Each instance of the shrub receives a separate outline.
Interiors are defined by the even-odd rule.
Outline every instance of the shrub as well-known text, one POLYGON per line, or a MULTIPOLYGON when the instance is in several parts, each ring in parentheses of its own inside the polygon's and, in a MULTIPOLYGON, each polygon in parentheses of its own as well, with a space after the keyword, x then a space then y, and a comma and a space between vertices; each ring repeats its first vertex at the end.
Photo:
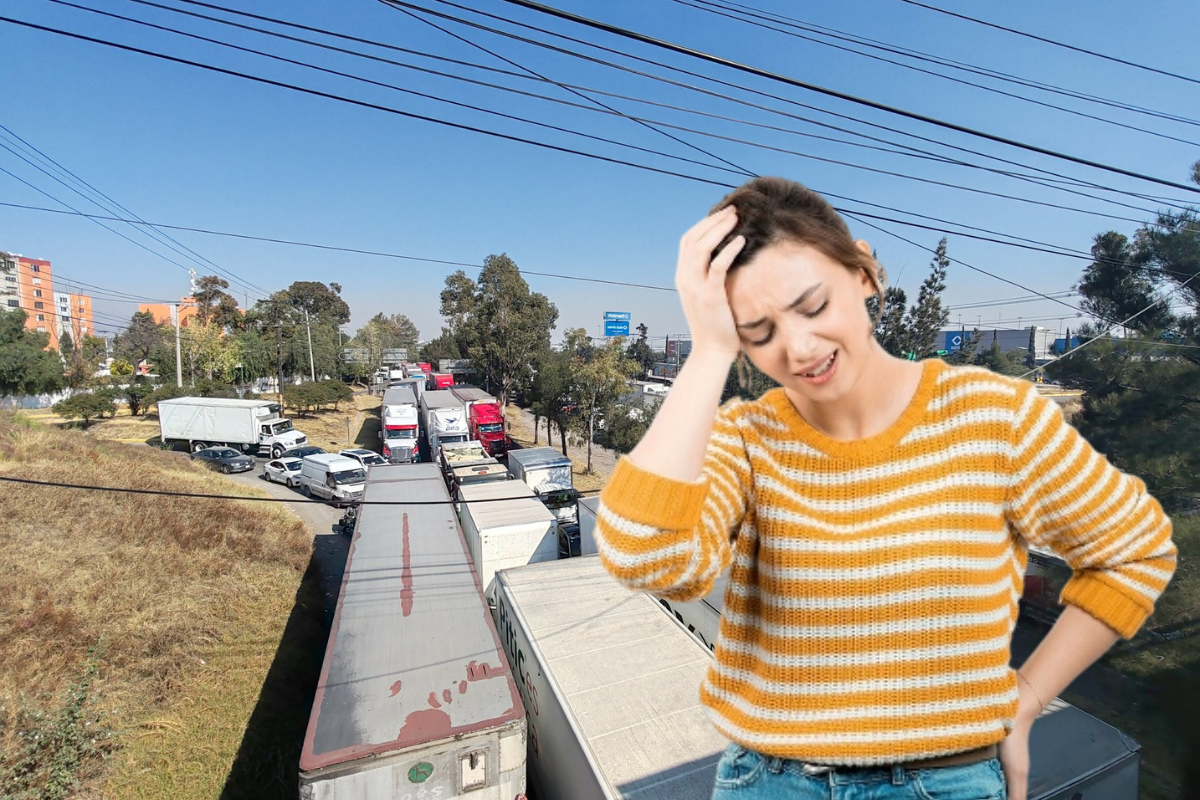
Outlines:
POLYGON ((116 410, 111 394, 112 389, 101 389, 94 393, 84 393, 78 394, 57 403, 52 408, 54 413, 68 420, 81 419, 85 428, 89 425, 92 419, 100 418, 106 413, 113 415, 116 410))

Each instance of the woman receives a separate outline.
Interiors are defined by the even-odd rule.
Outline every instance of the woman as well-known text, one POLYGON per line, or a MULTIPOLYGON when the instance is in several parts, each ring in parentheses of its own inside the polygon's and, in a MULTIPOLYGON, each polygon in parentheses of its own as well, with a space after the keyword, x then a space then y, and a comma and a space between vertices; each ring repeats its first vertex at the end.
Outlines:
POLYGON ((691 354, 643 441, 619 464, 602 496, 596 536, 607 570, 627 585, 677 601, 698 599, 726 568, 730 572, 714 661, 700 692, 713 724, 732 741, 718 765, 714 798, 1026 799, 1031 725, 1045 705, 1118 639, 1136 633, 1174 572, 1170 522, 1140 480, 1118 471, 1092 449, 1031 384, 977 368, 897 359, 879 347, 865 300, 883 295, 879 265, 822 197, 791 181, 761 177, 736 190, 682 237, 676 281, 692 336, 691 354), (1007 665, 1029 545, 1051 548, 1073 567, 1060 619, 1017 673, 1007 665), (734 358, 748 360, 781 385, 757 401, 717 404, 734 358))

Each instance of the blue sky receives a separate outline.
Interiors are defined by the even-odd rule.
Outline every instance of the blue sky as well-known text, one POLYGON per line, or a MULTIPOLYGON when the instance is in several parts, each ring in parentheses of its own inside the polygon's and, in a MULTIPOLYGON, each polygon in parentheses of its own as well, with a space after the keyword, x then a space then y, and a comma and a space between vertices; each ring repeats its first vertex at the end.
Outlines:
MULTIPOLYGON (((475 264, 504 251, 526 270, 671 286, 677 238, 725 192, 724 188, 472 133, 0 22, 0 123, 142 217, 172 224, 475 264)), ((492 51, 492 55, 375 0, 242 2, 239 9, 426 53, 519 72, 497 56, 557 81, 730 118, 726 120, 610 97, 597 98, 629 115, 858 165, 1084 209, 1078 213, 922 183, 677 130, 670 133, 708 152, 703 153, 626 118, 574 108, 267 37, 123 0, 74 0, 81 4, 435 96, 722 167, 716 156, 754 173, 785 175, 826 192, 1085 251, 1100 230, 1135 231, 1136 222, 1099 217, 1096 212, 1145 220, 1162 202, 1086 190, 1138 208, 1127 208, 976 170, 813 139, 810 133, 864 141, 788 117, 680 88, 442 20, 437 24, 492 51)), ((819 85, 1078 156, 1183 183, 1200 148, 1044 108, 723 18, 673 0, 557 0, 560 8, 819 85)), ((747 6, 1081 92, 1187 117, 1197 105, 1200 85, 1073 53, 892 0, 822 3, 745 0, 747 6)), ((792 113, 977 163, 1000 164, 864 125, 872 122, 1017 162, 1114 188, 1190 201, 1189 193, 1051 159, 835 100, 559 21, 495 0, 478 0, 469 7, 612 47, 618 55, 571 44, 566 48, 792 113), (732 89, 628 59, 643 57, 736 84, 732 89), (848 115, 841 121, 788 101, 848 115)), ((740 175, 499 117, 114 20, 43 0, 9 0, 2 15, 466 125, 736 185, 740 175)), ((178 241, 259 289, 275 290, 295 280, 339 281, 354 314, 349 333, 378 311, 408 314, 427 339, 439 332, 438 295, 450 266, 175 232, 178 241)), ((1174 72, 1200 77, 1192 39, 1193 4, 1166 0, 1135 16, 1126 2, 985 3, 940 2, 946 8, 1174 72)), ((0 207, 0 248, 53 261, 57 274, 140 297, 175 298, 187 292, 187 272, 82 218, 0 207)), ((655 337, 687 330, 672 293, 530 276, 529 283, 559 306, 559 328, 584 326, 596 335, 605 311, 627 311, 655 337)), ((950 235, 950 255, 1046 294, 1069 290, 1086 262, 950 235)), ((880 222, 920 248, 850 220, 852 231, 875 246, 894 283, 914 294, 941 233, 880 222)), ((585 105, 589 102, 558 86, 294 31, 297 35, 585 105)), ((955 311, 952 323, 1069 325, 1074 311, 1045 300, 955 311)), ((976 80, 1052 103, 1200 143, 1200 127, 1143 116, 985 79, 976 80)), ((1029 294, 955 264, 944 299, 953 306, 1029 294)), ((1 148, 0 167, 84 211, 99 210, 1 148)), ((59 204, 0 171, 0 202, 62 208, 59 204)), ((418 4, 548 42, 551 38, 433 1, 418 4)), ((127 318, 136 307, 97 297, 98 328, 127 318)), ((285 29, 167 0, 160 3, 278 30, 285 29)), ((240 302, 263 292, 234 285, 240 302)), ((155 245, 180 264, 211 272, 155 245)), ((132 238, 153 245, 126 226, 113 225, 132 238)))

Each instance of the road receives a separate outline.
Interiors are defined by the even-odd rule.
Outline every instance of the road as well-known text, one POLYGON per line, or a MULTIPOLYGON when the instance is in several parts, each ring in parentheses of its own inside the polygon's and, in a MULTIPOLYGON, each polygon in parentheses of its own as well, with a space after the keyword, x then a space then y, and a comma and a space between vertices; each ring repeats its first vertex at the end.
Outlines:
POLYGON ((342 511, 322 502, 308 501, 298 491, 277 483, 269 482, 260 478, 266 459, 259 458, 254 470, 227 476, 234 481, 261 489, 274 497, 296 501, 282 504, 300 518, 314 535, 314 554, 320 573, 320 585, 324 603, 325 619, 327 623, 331 622, 342 580, 351 537, 340 534, 336 526, 342 515, 342 511))

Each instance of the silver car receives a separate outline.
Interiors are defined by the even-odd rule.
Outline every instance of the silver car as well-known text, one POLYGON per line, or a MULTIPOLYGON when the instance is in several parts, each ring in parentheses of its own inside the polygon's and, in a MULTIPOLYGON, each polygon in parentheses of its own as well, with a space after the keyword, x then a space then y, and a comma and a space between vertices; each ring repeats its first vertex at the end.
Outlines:
POLYGON ((262 476, 265 480, 286 484, 290 488, 298 487, 300 483, 300 472, 303 459, 291 457, 284 457, 272 460, 265 464, 262 476))
POLYGON ((377 464, 388 464, 387 460, 377 453, 366 449, 358 448, 341 450, 338 455, 345 456, 357 460, 365 469, 377 464))

